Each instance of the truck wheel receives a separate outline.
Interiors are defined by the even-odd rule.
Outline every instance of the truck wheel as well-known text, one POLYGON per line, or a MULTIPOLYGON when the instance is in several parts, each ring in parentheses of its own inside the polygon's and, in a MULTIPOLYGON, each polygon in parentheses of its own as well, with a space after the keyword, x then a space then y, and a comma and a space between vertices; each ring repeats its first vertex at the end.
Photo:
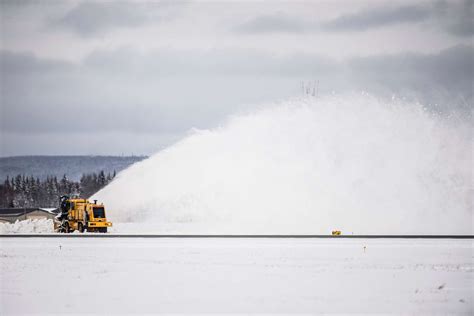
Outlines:
POLYGON ((107 233, 107 227, 102 227, 104 228, 99 228, 99 232, 103 233, 107 233))
POLYGON ((69 227, 69 223, 67 221, 64 225, 64 233, 69 233, 70 231, 69 227))
POLYGON ((82 223, 79 223, 78 226, 78 231, 81 233, 85 232, 84 231, 84 227, 82 223))

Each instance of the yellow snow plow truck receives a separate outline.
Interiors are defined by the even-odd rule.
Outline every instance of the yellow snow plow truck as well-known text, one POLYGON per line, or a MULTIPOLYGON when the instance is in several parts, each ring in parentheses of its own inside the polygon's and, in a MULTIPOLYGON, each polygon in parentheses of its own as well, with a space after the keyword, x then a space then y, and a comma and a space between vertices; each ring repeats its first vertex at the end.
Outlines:
POLYGON ((83 231, 92 232, 98 232, 105 233, 107 232, 107 228, 112 226, 112 223, 107 221, 105 212, 105 208, 103 204, 97 204, 96 200, 91 204, 87 199, 71 198, 67 196, 62 196, 60 202, 60 212, 56 217, 54 221, 54 229, 56 232, 69 233, 76 230, 82 233, 83 231))

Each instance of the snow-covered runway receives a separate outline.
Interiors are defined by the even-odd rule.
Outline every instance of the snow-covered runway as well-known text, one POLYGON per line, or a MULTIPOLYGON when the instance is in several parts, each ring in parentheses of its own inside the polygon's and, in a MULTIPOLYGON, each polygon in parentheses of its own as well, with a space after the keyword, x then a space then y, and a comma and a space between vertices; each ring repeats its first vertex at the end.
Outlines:
POLYGON ((170 313, 254 312, 259 313, 314 313, 319 312, 342 313, 354 312, 363 313, 462 313, 469 314, 473 312, 473 240, 430 240, 268 239, 136 239, 31 238, 25 239, 3 238, 0 242, 0 315, 31 313, 106 313, 139 314, 165 312, 170 313))

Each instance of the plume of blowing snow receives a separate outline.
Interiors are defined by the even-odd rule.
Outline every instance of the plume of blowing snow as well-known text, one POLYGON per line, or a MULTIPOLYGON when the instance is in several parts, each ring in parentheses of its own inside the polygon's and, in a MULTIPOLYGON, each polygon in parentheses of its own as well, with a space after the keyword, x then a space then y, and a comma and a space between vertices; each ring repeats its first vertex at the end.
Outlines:
POLYGON ((437 116, 424 110, 421 105, 398 102, 382 102, 372 96, 360 95, 297 99, 264 107, 252 113, 232 117, 222 126, 212 130, 196 131, 181 141, 120 173, 117 178, 94 197, 104 202, 109 210, 109 217, 116 222, 131 222, 137 233, 147 227, 154 232, 197 233, 245 233, 268 234, 273 233, 326 234, 336 228, 344 233, 421 234, 469 234, 473 233, 472 200, 473 193, 472 172, 472 127, 467 123, 437 116))

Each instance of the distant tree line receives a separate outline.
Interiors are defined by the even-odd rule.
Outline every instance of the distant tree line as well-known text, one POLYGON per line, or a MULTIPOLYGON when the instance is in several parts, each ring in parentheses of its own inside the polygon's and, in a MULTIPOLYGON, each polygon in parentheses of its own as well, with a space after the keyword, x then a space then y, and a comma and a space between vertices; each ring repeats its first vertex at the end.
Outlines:
POLYGON ((58 182, 57 176, 48 176, 45 180, 41 180, 32 176, 18 175, 12 178, 7 177, 3 184, 0 184, 0 207, 5 208, 15 207, 19 208, 26 207, 58 207, 59 199, 61 195, 77 196, 84 198, 88 198, 108 184, 116 175, 115 171, 106 175, 103 170, 98 173, 83 174, 79 182, 70 181, 65 174, 58 182))

